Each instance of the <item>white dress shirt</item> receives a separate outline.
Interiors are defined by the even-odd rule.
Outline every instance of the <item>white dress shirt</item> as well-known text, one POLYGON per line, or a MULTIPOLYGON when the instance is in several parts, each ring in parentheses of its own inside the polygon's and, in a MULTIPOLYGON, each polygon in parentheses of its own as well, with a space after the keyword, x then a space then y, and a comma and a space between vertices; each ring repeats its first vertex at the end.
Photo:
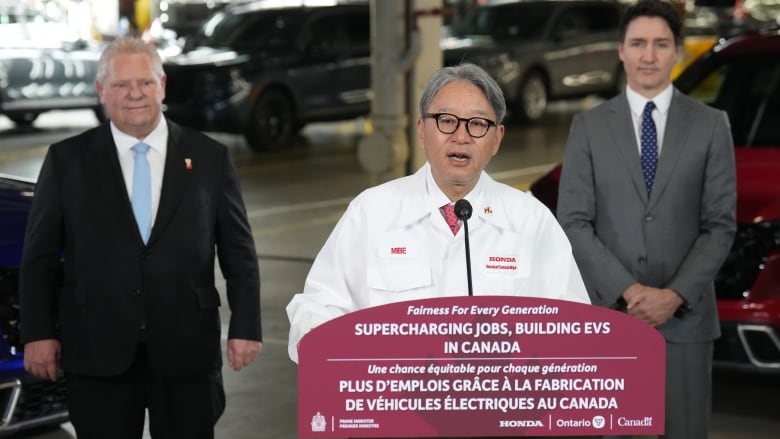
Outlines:
POLYGON ((652 99, 648 99, 633 90, 629 87, 626 88, 626 94, 631 112, 634 130, 637 141, 638 152, 641 156, 641 132, 642 116, 646 105, 648 101, 652 100, 656 107, 652 113, 652 117, 655 124, 658 144, 658 154, 660 157, 664 136, 666 123, 673 93, 673 87, 671 84, 652 99))
POLYGON ((139 139, 122 132, 111 122, 111 129, 129 198, 132 199, 132 187, 135 157, 135 153, 131 148, 139 142, 143 142, 150 146, 147 155, 151 173, 152 207, 152 225, 154 224, 159 204, 164 167, 167 150, 168 127, 165 118, 161 117, 158 125, 145 139, 139 139))

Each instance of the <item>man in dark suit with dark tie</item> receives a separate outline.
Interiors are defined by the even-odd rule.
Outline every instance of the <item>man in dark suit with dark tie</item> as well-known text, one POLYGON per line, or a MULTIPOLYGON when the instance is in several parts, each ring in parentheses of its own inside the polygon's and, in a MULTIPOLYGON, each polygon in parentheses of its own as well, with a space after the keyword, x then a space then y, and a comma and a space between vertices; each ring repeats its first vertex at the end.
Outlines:
POLYGON ((720 336, 713 281, 730 248, 736 229, 736 183, 733 144, 726 114, 699 103, 677 91, 671 83, 671 71, 680 54, 683 40, 680 17, 669 3, 656 0, 643 0, 627 9, 621 25, 619 52, 627 77, 627 91, 601 105, 574 118, 566 147, 559 191, 558 218, 568 236, 593 303, 623 310, 657 328, 667 341, 665 438, 698 439, 707 438, 711 403, 711 372, 714 339, 720 336))
POLYGON ((142 438, 146 409, 153 438, 209 439, 214 437, 214 425, 223 410, 220 297, 215 285, 215 256, 225 279, 231 312, 227 332, 227 359, 234 371, 249 365, 262 350, 258 266, 253 240, 232 158, 226 147, 200 133, 179 126, 161 115, 166 79, 157 50, 138 39, 121 38, 108 45, 101 58, 96 77, 97 93, 111 121, 51 146, 41 169, 28 223, 20 280, 22 337, 25 344, 25 369, 37 377, 54 380, 61 366, 66 376, 71 420, 80 439, 142 438))

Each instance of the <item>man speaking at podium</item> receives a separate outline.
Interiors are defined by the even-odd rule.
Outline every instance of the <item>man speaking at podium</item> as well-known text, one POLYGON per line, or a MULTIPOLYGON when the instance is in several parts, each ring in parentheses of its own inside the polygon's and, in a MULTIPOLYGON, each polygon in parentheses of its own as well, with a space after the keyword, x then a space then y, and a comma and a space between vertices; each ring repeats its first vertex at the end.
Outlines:
POLYGON ((431 77, 422 95, 416 133, 428 161, 415 173, 366 190, 352 201, 316 258, 306 280, 303 292, 295 295, 287 307, 290 322, 289 355, 297 363, 297 346, 304 334, 326 321, 363 308, 395 302, 443 296, 496 295, 534 296, 590 303, 569 242, 550 210, 529 194, 495 181, 483 169, 498 151, 504 134, 505 99, 499 87, 486 72, 476 65, 466 63, 441 69, 431 77), (454 202, 467 199, 470 212, 453 212, 454 202), (467 276, 466 257, 470 259, 473 276, 467 276))

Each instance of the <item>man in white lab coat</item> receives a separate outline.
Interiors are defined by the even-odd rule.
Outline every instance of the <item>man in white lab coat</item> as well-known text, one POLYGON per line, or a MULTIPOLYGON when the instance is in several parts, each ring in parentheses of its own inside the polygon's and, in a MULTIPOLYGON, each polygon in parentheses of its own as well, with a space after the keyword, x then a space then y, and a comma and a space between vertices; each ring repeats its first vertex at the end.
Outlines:
POLYGON ((505 131, 501 122, 506 112, 504 96, 495 81, 477 65, 466 63, 437 71, 428 82, 420 103, 420 117, 417 121, 417 135, 428 162, 415 173, 366 190, 352 201, 318 255, 306 280, 303 292, 295 295, 287 307, 290 322, 289 355, 296 363, 298 342, 311 329, 329 320, 362 308, 401 301, 435 297, 468 295, 464 229, 452 211, 453 204, 460 199, 468 199, 474 211, 468 223, 474 295, 503 295, 534 296, 590 303, 568 240, 550 210, 529 194, 495 181, 483 170, 498 150, 505 131))

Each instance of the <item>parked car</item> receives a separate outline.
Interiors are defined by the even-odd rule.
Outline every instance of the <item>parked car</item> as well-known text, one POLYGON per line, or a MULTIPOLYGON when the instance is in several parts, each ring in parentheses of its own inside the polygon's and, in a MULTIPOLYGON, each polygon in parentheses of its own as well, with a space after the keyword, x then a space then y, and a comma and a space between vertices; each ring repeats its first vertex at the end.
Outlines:
POLYGON ((244 134, 251 148, 259 150, 281 147, 288 144, 297 132, 308 122, 348 119, 368 114, 370 110, 371 68, 369 7, 367 3, 317 7, 313 6, 274 7, 263 1, 229 6, 213 15, 196 34, 187 39, 183 54, 166 59, 164 67, 168 77, 164 104, 166 114, 179 123, 205 130, 244 134))
POLYGON ((525 121, 535 121, 544 115, 550 100, 581 97, 590 94, 597 94, 608 97, 617 93, 625 83, 624 70, 617 54, 619 22, 623 7, 620 3, 613 1, 585 0, 546 0, 503 3, 489 3, 476 7, 441 40, 445 65, 452 65, 466 59, 485 68, 503 89, 510 113, 525 121))
MULTIPOLYGON (((737 176, 737 210, 738 230, 731 250, 715 281, 722 336, 715 342, 715 361, 717 366, 767 372, 780 372, 780 178, 780 34, 776 31, 731 38, 719 44, 688 67, 675 81, 675 86, 681 91, 705 103, 728 112, 734 142, 737 176)), ((531 192, 555 211, 560 170, 559 165, 530 185, 531 192)))
POLYGON ((25 227, 34 189, 34 182, 0 174, 0 437, 20 431, 37 427, 58 425, 69 420, 66 404, 64 377, 54 382, 40 380, 26 373, 23 366, 23 348, 20 344, 19 325, 18 275, 25 227))
MULTIPOLYGON (((780 21, 780 3, 776 0, 689 0, 692 4, 690 15, 691 22, 708 23, 714 28, 719 36, 733 36, 737 33, 747 31, 755 31, 764 28, 777 26, 780 21)), ((691 23, 686 20, 686 28, 691 23)))
POLYGON ((69 31, 64 24, 52 21, 34 10, 26 10, 22 13, 0 9, 0 112, 19 125, 30 125, 41 113, 53 110, 93 109, 99 120, 103 120, 103 114, 94 84, 97 64, 102 50, 99 43, 79 39, 69 31))

